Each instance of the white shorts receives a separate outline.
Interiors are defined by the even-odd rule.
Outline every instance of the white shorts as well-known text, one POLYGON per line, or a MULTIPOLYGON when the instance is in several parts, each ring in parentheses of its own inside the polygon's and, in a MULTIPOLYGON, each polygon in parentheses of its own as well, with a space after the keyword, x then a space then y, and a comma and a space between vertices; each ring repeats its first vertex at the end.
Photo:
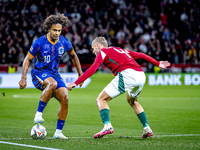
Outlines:
POLYGON ((127 69, 123 71, 116 76, 115 77, 104 89, 105 92, 112 98, 113 98, 119 95, 124 93, 126 91, 128 92, 129 96, 133 98, 137 98, 139 95, 145 83, 146 79, 144 72, 140 71, 136 71, 132 69, 127 69))

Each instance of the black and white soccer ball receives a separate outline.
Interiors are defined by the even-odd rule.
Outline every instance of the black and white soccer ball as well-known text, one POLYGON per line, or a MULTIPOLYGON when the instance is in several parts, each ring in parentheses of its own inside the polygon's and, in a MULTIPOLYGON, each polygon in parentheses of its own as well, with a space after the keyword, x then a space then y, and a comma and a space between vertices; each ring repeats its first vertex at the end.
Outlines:
POLYGON ((38 124, 34 126, 33 126, 31 130, 31 137, 34 139, 44 139, 46 137, 47 133, 46 128, 43 126, 39 124, 38 124))

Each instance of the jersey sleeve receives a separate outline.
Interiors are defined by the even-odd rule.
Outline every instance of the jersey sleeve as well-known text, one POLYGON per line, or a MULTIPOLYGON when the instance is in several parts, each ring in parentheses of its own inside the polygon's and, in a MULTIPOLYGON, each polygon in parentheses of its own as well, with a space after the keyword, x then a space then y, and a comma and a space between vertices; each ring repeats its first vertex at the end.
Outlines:
POLYGON ((88 78, 94 74, 101 64, 100 63, 95 61, 90 68, 86 70, 82 76, 77 79, 74 83, 77 85, 84 81, 88 78))
POLYGON ((37 52, 39 48, 39 45, 38 38, 32 45, 28 52, 28 55, 32 57, 33 59, 35 57, 37 52))
POLYGON ((65 52, 69 53, 67 54, 72 54, 74 50, 74 49, 70 41, 66 38, 64 38, 65 40, 65 52))
POLYGON ((77 84, 75 85, 77 85, 84 81, 95 73, 96 71, 103 62, 106 56, 106 55, 103 51, 99 51, 99 53, 96 57, 94 62, 89 69, 87 69, 83 75, 73 83, 77 84))
POLYGON ((139 52, 129 51, 129 53, 133 59, 140 59, 141 58, 147 61, 152 63, 153 64, 157 66, 159 66, 160 63, 158 63, 160 62, 151 57, 143 53, 139 52))
POLYGON ((99 54, 96 56, 95 61, 95 62, 99 62, 101 65, 103 63, 106 56, 106 55, 103 51, 99 51, 99 54))

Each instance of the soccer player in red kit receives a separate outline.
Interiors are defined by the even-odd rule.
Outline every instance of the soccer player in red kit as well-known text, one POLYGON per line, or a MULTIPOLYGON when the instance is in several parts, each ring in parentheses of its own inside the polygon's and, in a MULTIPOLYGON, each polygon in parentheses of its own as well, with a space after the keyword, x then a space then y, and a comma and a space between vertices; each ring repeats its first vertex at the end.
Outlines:
POLYGON ((101 138, 107 134, 111 134, 114 132, 114 128, 112 126, 110 121, 110 117, 109 113, 110 113, 109 107, 107 103, 109 101, 115 97, 126 92, 127 90, 127 101, 134 110, 136 114, 141 122, 144 128, 142 138, 146 138, 154 135, 148 123, 146 115, 142 107, 138 102, 137 99, 145 83, 146 78, 144 73, 140 66, 136 62, 134 59, 138 59, 141 58, 152 63, 153 64, 161 68, 166 69, 171 64, 167 61, 157 61, 151 57, 145 54, 137 52, 127 50, 117 47, 108 47, 107 40, 103 37, 96 37, 92 43, 93 52, 96 56, 95 60, 91 67, 85 71, 86 72, 73 83, 70 83, 67 87, 68 90, 70 90, 88 78, 95 73, 98 68, 101 64, 110 69, 115 76, 115 77, 101 92, 96 100, 97 105, 100 112, 100 116, 104 124, 104 128, 99 132, 94 135, 94 138, 101 138))

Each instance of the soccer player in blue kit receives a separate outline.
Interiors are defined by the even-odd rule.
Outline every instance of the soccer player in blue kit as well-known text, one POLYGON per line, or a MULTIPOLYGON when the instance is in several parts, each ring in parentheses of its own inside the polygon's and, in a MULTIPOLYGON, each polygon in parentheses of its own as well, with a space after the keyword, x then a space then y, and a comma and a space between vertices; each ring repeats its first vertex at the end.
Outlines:
POLYGON ((79 78, 83 74, 79 60, 69 40, 60 35, 63 28, 67 26, 69 22, 68 18, 61 14, 51 15, 44 20, 43 27, 44 31, 48 32, 47 34, 42 36, 36 40, 32 45, 25 58, 23 64, 23 69, 21 79, 19 82, 20 89, 24 89, 26 86, 26 77, 30 62, 33 58, 37 56, 37 61, 34 65, 34 67, 31 72, 32 80, 33 83, 36 88, 42 91, 37 111, 35 115, 34 122, 36 124, 44 122, 42 115, 44 109, 47 104, 52 97, 56 98, 60 104, 59 108, 58 113, 57 127, 53 138, 58 139, 69 139, 63 135, 62 131, 68 112, 68 92, 66 86, 58 72, 59 63, 62 56, 66 52, 70 55, 71 59, 77 70, 79 78))

